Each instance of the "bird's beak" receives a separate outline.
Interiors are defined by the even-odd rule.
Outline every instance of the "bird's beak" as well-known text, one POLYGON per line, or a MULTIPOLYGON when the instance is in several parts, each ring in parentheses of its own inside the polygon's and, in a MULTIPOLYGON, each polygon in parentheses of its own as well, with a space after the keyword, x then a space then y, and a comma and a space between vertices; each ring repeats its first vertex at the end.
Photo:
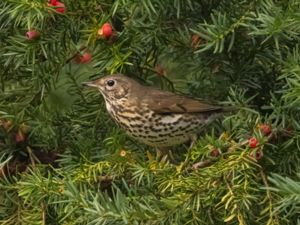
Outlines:
POLYGON ((98 88, 98 87, 93 81, 89 81, 87 82, 83 82, 82 85, 85 86, 98 88))

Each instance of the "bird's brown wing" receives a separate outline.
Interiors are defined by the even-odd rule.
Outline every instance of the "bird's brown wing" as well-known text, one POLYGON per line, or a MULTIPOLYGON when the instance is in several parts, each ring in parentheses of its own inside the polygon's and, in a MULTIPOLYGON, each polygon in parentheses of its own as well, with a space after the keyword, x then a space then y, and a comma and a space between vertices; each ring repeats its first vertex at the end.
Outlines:
POLYGON ((147 104, 150 109, 157 113, 198 113, 211 112, 216 111, 214 112, 222 111, 222 107, 214 105, 211 105, 202 101, 175 94, 170 92, 160 91, 156 90, 158 91, 147 93, 147 96, 144 96, 144 100, 143 102, 147 104))

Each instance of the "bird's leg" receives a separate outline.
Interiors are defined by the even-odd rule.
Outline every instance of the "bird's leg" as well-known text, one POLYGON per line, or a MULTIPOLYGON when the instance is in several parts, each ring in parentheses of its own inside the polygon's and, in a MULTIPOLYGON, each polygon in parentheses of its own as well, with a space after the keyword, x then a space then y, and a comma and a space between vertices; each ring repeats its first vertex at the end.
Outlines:
POLYGON ((161 148, 157 149, 157 153, 156 160, 159 162, 164 162, 168 161, 174 164, 177 164, 176 160, 175 160, 173 155, 170 149, 171 148, 164 147, 166 148, 161 148))
POLYGON ((192 135, 190 138, 191 142, 189 148, 188 147, 186 158, 182 165, 183 165, 183 168, 187 166, 189 162, 189 160, 191 156, 191 151, 195 144, 197 140, 197 135, 192 135))
POLYGON ((191 141, 190 145, 188 149, 190 151, 193 147, 197 141, 197 135, 191 135, 190 139, 191 141))
POLYGON ((160 161, 167 157, 169 153, 169 148, 159 148, 157 149, 156 160, 159 161, 160 161))

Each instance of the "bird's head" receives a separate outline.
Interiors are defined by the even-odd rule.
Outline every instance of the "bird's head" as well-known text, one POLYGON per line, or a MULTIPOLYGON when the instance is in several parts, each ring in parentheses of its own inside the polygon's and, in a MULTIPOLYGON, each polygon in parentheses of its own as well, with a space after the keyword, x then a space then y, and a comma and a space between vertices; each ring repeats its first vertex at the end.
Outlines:
POLYGON ((103 96, 106 99, 112 101, 118 100, 124 98, 128 98, 132 91, 134 91, 139 85, 137 82, 132 79, 120 74, 116 74, 112 75, 109 75, 93 81, 87 82, 82 83, 87 86, 97 88, 103 96))

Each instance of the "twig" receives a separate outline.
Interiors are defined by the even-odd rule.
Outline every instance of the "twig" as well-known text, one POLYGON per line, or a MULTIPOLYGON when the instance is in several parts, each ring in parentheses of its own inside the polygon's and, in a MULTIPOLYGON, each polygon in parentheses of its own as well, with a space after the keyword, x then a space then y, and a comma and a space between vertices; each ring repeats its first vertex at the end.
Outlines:
POLYGON ((208 160, 201 161, 196 163, 192 165, 192 169, 196 170, 200 168, 203 168, 209 166, 213 163, 211 160, 207 159, 208 160))

